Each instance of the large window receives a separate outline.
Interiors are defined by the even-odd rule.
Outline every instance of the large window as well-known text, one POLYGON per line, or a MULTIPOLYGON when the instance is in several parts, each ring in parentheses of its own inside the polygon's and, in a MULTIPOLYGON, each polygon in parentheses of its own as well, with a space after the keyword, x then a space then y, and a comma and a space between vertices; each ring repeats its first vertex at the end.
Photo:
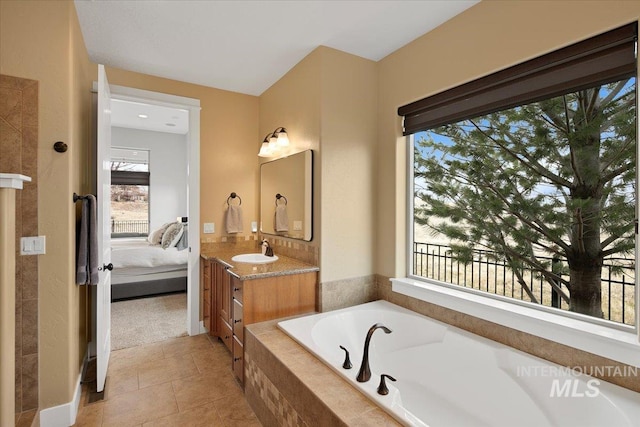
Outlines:
POLYGON ((411 179, 413 219, 410 271, 417 278, 522 302, 629 325, 636 325, 635 247, 637 130, 635 40, 636 25, 624 27, 400 109, 405 118, 405 134, 411 135, 413 172, 411 179))
POLYGON ((149 232, 149 182, 150 178, 149 167, 149 152, 145 150, 140 150, 121 148, 113 148, 111 152, 111 233, 112 237, 128 237, 147 236, 149 232))

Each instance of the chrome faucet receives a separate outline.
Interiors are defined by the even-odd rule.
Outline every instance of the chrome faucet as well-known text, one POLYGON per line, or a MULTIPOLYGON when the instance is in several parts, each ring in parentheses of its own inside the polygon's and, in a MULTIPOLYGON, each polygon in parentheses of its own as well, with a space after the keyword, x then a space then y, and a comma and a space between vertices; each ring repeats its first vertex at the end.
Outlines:
POLYGON ((375 323, 369 330, 366 337, 364 347, 363 357, 361 365, 358 374, 356 378, 358 382, 365 382, 369 380, 371 376, 371 373, 369 363, 369 346, 371 338, 376 329, 382 329, 387 334, 391 333, 392 331, 380 323, 375 323))

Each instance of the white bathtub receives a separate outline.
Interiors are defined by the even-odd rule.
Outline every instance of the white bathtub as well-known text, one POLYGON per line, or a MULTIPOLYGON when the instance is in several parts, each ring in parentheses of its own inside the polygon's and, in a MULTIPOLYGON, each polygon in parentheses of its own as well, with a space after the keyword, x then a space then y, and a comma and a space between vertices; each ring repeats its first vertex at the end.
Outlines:
POLYGON ((585 367, 566 368, 418 314, 382 300, 344 309, 280 322, 278 326, 403 424, 419 426, 519 426, 608 426, 612 427, 637 426, 640 419, 640 394, 580 373, 585 367), (382 323, 394 332, 389 335, 380 330, 374 332, 370 345, 371 380, 365 383, 356 382, 367 331, 374 323, 382 323), (386 381, 390 391, 385 397, 376 393, 382 373, 392 375, 398 382, 386 381), (353 368, 349 370, 342 369, 344 354, 339 345, 349 349, 353 368))

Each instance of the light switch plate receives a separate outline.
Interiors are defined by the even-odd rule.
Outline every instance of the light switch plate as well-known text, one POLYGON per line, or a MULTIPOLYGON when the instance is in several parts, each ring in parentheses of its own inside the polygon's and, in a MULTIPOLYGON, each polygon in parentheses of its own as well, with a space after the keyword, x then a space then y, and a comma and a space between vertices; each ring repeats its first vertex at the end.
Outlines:
POLYGON ((46 236, 33 236, 31 237, 22 237, 20 243, 21 255, 38 255, 46 253, 46 236))
POLYGON ((251 224, 251 231, 254 233, 258 232, 257 231, 257 221, 252 221, 251 224))
POLYGON ((203 230, 204 233, 206 234, 210 234, 215 232, 215 224, 213 223, 204 223, 203 230))

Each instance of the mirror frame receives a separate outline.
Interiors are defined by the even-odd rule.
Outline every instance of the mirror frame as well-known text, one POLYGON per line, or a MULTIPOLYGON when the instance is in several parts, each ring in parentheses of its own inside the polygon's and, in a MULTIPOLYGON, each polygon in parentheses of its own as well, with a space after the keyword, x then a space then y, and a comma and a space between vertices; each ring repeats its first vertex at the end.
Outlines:
MULTIPOLYGON (((259 217, 260 230, 261 234, 283 237, 310 242, 313 238, 313 180, 314 176, 313 159, 313 150, 309 149, 283 157, 262 163, 260 166, 260 192, 259 217), (302 183, 304 195, 303 208, 303 226, 301 231, 302 235, 289 232, 276 232, 273 226, 269 227, 265 227, 271 220, 267 214, 267 218, 263 217, 263 213, 269 210, 270 207, 274 207, 275 195, 266 194, 267 189, 265 188, 264 177, 265 173, 263 168, 277 166, 277 163, 287 160, 291 161, 294 156, 301 156, 304 163, 304 169, 303 176, 299 178, 302 183)), ((282 194, 289 204, 286 192, 276 192, 282 194)))

